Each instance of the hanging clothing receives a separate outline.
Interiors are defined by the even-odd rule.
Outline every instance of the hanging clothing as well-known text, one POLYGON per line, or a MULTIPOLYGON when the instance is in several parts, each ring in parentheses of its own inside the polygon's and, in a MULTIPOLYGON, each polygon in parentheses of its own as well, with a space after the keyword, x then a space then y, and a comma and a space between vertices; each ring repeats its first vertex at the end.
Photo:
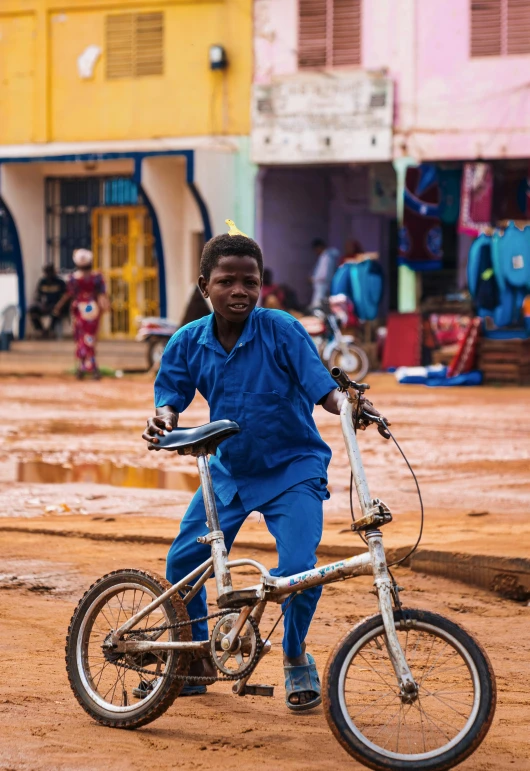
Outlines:
POLYGON ((485 228, 490 226, 493 200, 493 173, 492 166, 487 163, 465 163, 462 178, 460 215, 458 228, 458 232, 476 236, 485 228))
POLYGON ((421 164, 420 166, 408 168, 406 173, 404 197, 405 201, 403 223, 399 235, 399 252, 398 263, 405 265, 415 271, 439 270, 442 266, 442 235, 440 219, 440 191, 436 166, 432 164, 421 164))
POLYGON ((68 294, 72 297, 71 308, 75 346, 75 354, 78 364, 78 373, 88 372, 93 373, 97 372, 95 352, 97 335, 101 312, 98 302, 98 298, 105 293, 105 284, 101 274, 94 272, 86 273, 77 271, 70 276, 68 283, 68 294))

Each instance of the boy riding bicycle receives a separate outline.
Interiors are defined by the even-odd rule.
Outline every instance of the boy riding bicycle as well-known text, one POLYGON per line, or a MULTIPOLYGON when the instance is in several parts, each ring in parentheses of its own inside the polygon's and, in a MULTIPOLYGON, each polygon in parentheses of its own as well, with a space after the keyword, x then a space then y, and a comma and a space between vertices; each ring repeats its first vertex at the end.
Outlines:
MULTIPOLYGON (((327 469, 332 453, 319 434, 311 412, 317 403, 338 416, 344 397, 322 363, 309 336, 295 318, 281 311, 256 308, 262 283, 263 259, 258 243, 239 233, 217 236, 205 244, 200 263, 199 289, 213 306, 213 313, 178 330, 166 347, 155 384, 156 417, 150 418, 142 436, 156 450, 157 436, 177 427, 180 413, 189 406, 197 389, 209 403, 211 421, 228 418, 240 424, 240 433, 225 441, 209 461, 220 523, 229 550, 242 524, 254 509, 261 512, 278 548, 278 567, 270 573, 282 577, 314 568, 323 525, 323 501, 330 497, 327 488, 327 469)), ((307 589, 285 605, 283 646, 287 707, 292 710, 311 709, 321 703, 320 684, 313 657, 305 651, 305 640, 322 588, 307 589)), ((167 580, 176 583, 209 557, 209 546, 196 541, 207 532, 204 504, 200 488, 191 502, 167 557, 167 580)), ((187 606, 191 619, 207 616, 206 595, 204 587, 187 606)), ((193 662, 190 674, 215 678, 213 664, 206 658, 193 662)), ((208 639, 207 622, 192 624, 193 640, 208 639)), ((205 685, 186 685, 182 695, 205 693, 205 685)), ((364 409, 377 413, 367 401, 364 409)))

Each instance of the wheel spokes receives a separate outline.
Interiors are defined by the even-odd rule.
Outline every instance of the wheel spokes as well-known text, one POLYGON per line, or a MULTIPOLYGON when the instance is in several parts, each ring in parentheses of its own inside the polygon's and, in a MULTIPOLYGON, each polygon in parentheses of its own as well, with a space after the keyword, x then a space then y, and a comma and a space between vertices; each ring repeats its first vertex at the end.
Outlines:
POLYGON ((399 685, 386 648, 384 633, 380 632, 367 639, 357 648, 348 665, 343 681, 344 702, 351 726, 355 732, 383 751, 402 757, 436 751, 453 742, 464 728, 472 712, 475 699, 474 680, 466 660, 458 648, 433 629, 415 628, 396 629, 401 645, 414 678, 419 688, 418 697, 412 704, 401 698, 399 685))
MULTIPOLYGON (((103 648, 103 644, 110 633, 152 602, 155 596, 146 590, 135 587, 118 589, 94 610, 94 614, 87 625, 82 643, 84 670, 89 684, 95 696, 107 704, 116 707, 132 707, 141 697, 133 693, 133 689, 138 689, 142 681, 149 695, 166 666, 169 654, 160 651, 125 655, 115 654, 103 648), (131 668, 131 665, 150 671, 140 673, 131 668)), ((163 608, 159 606, 142 620, 141 625, 133 629, 129 634, 129 639, 169 639, 167 630, 149 634, 149 625, 153 628, 170 623, 163 608)))

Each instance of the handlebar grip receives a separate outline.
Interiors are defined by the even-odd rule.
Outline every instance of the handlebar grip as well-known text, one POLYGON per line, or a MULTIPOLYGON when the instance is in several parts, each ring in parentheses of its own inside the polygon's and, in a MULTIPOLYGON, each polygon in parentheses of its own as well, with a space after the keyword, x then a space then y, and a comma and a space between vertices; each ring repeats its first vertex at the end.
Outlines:
POLYGON ((339 387, 345 390, 349 388, 351 384, 350 379, 342 369, 338 367, 333 367, 330 372, 331 375, 339 387))

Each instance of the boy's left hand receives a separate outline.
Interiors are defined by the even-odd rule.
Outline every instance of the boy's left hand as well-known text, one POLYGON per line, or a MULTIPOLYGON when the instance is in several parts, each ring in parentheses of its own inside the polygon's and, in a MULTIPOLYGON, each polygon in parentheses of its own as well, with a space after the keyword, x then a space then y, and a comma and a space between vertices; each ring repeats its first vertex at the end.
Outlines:
MULTIPOLYGON (((337 389, 329 393, 322 404, 325 410, 333 414, 340 414, 343 403, 347 398, 347 394, 337 389)), ((390 426, 390 422, 385 418, 384 418, 368 399, 364 395, 360 395, 359 416, 363 412, 374 417, 374 418, 383 417, 383 420, 390 426)), ((364 429, 368 426, 364 424, 358 424, 359 428, 364 429)))

